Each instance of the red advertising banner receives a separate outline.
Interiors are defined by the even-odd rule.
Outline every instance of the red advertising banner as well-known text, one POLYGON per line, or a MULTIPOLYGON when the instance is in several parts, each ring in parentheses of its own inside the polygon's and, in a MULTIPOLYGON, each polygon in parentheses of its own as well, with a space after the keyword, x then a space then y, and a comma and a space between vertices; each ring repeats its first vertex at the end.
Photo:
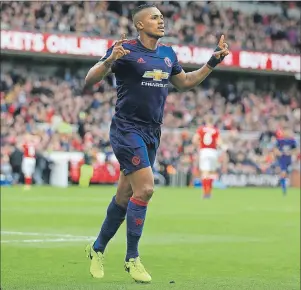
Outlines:
MULTIPOLYGON (((101 58, 109 47, 113 44, 114 40, 97 37, 90 37, 82 36, 44 33, 15 31, 1 30, 1 50, 37 53, 44 53, 58 55, 72 55, 86 57, 96 57, 101 58)), ((243 50, 239 51, 232 51, 227 57, 222 64, 223 67, 242 69, 251 69, 277 72, 296 73, 300 73, 300 55, 294 55, 260 52, 246 51, 243 50)), ((207 62, 212 55, 213 49, 201 47, 182 45, 172 45, 178 57, 179 62, 185 65, 201 65, 207 62)))
POLYGON ((67 55, 75 55, 82 56, 99 57, 103 56, 108 48, 112 45, 113 41, 96 37, 81 37, 74 35, 66 35, 42 33, 38 33, 15 31, 5 31, 1 30, 1 50, 24 51, 38 53, 45 53, 67 55))
MULTIPOLYGON (((296 73, 300 72, 300 55, 284 55, 273 53, 260 52, 244 51, 232 51, 225 59, 221 65, 227 67, 232 67, 244 69, 266 70, 271 71, 280 71, 285 72, 296 73)), ((198 47, 190 46, 185 46, 173 45, 173 48, 177 54, 179 62, 185 64, 195 64, 200 65, 206 63, 213 53, 213 49, 207 48, 198 47)))

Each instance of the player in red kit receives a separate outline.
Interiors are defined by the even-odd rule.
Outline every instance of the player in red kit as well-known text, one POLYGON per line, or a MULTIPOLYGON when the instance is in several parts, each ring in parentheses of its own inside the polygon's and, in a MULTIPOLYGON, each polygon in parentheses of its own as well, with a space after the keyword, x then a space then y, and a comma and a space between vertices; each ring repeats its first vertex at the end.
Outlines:
POLYGON ((207 118, 205 126, 200 126, 197 131, 193 138, 193 143, 199 147, 199 167, 201 172, 202 184, 203 188, 204 198, 210 198, 212 189, 213 182, 216 176, 216 171, 218 164, 218 156, 217 147, 220 142, 220 135, 219 130, 215 127, 211 118, 207 118))
POLYGON ((22 172, 24 175, 25 183, 25 187, 23 188, 27 190, 31 188, 32 181, 32 177, 35 169, 36 161, 36 153, 35 144, 32 139, 32 136, 28 134, 25 138, 25 141, 23 145, 23 153, 22 168, 22 172))

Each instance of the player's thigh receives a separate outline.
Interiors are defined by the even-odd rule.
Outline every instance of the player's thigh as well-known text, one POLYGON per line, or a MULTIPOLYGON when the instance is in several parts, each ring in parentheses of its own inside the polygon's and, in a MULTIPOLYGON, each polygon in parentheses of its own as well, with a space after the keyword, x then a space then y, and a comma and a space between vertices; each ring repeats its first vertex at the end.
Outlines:
POLYGON ((201 172, 209 172, 210 170, 210 159, 206 153, 201 151, 200 153, 199 164, 199 168, 201 172))
POLYGON ((218 166, 218 160, 217 156, 212 156, 210 159, 210 172, 215 172, 217 170, 218 166))
POLYGON ((35 158, 29 158, 25 157, 22 162, 22 171, 25 176, 32 176, 34 172, 35 168, 36 162, 35 158))
POLYGON ((132 132, 126 133, 121 133, 117 130, 111 130, 110 137, 111 144, 115 155, 120 165, 120 168, 124 175, 126 176, 134 172, 143 168, 149 167, 151 165, 149 159, 148 154, 147 147, 144 141, 140 135, 132 132))
POLYGON ((124 172, 120 172, 116 195, 116 201, 120 206, 127 207, 128 202, 131 197, 132 197, 133 193, 132 186, 131 186, 129 178, 122 173, 124 172))
POLYGON ((149 167, 143 168, 132 173, 128 175, 133 191, 133 197, 136 199, 146 202, 148 202, 152 196, 154 189, 154 178, 152 169, 149 165, 149 167))
POLYGON ((28 166, 28 161, 26 157, 25 156, 22 160, 21 169, 23 174, 24 172, 25 174, 26 169, 28 166))

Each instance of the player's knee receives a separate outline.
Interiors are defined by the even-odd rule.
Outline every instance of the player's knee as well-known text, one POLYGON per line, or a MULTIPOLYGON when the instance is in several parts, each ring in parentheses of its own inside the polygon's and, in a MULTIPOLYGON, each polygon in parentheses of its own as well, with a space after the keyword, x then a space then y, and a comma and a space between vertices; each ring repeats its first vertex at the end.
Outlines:
POLYGON ((150 185, 151 186, 144 186, 140 191, 135 194, 135 197, 143 201, 148 202, 151 198, 154 192, 154 187, 150 185))

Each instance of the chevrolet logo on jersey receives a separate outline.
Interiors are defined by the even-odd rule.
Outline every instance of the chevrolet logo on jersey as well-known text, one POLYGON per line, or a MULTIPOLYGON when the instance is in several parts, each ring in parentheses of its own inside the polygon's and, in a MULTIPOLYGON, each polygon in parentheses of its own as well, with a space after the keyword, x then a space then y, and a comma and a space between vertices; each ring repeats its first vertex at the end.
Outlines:
POLYGON ((164 72, 161 70, 154 69, 153 71, 146 71, 143 76, 145 78, 149 78, 154 80, 152 81, 162 81, 164 79, 168 79, 169 75, 169 73, 165 72, 164 72))

